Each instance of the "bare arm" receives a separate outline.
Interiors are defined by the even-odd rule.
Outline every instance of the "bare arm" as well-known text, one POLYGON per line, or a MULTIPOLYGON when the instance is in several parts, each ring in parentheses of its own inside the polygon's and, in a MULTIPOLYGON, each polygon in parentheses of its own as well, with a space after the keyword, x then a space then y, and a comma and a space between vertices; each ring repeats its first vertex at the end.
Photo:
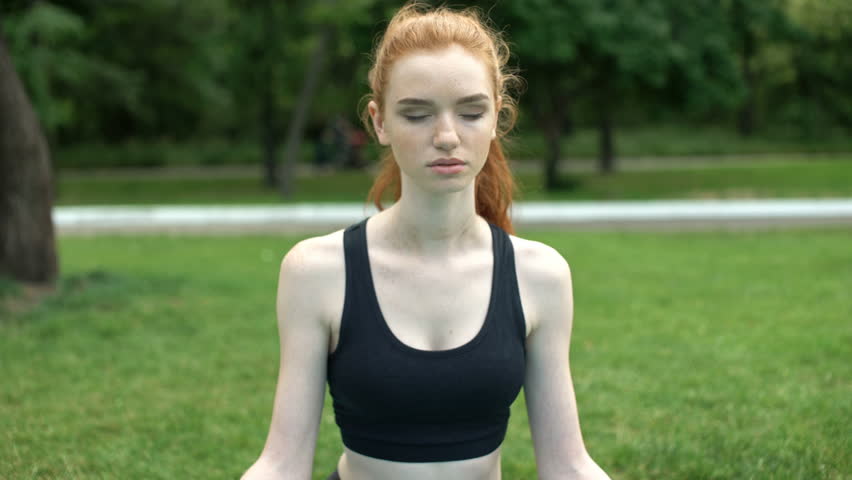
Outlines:
POLYGON ((569 349, 573 317, 573 299, 570 267, 559 253, 549 247, 539 244, 538 252, 531 256, 531 265, 528 269, 528 285, 536 290, 536 326, 527 339, 527 364, 524 391, 537 464, 538 473, 541 480, 609 480, 608 475, 590 458, 582 439, 574 390, 569 365, 569 349))
POLYGON ((260 456, 242 477, 245 480, 273 479, 280 480, 307 480, 311 478, 314 455, 325 394, 326 362, 328 351, 328 327, 323 321, 316 295, 322 287, 322 274, 312 260, 310 238, 294 246, 283 259, 280 270, 276 305, 280 343, 280 364, 271 423, 265 446, 260 456))

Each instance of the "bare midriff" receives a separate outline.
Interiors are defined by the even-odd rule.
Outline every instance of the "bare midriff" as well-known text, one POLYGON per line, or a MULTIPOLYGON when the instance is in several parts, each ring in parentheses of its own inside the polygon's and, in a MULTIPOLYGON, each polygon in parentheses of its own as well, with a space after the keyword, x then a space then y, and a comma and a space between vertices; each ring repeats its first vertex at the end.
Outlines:
POLYGON ((414 463, 389 461, 361 455, 349 449, 344 446, 344 452, 339 461, 337 467, 341 480, 382 480, 386 479, 431 480, 438 478, 442 480, 501 480, 500 458, 500 447, 485 456, 469 459, 445 462, 436 462, 414 463))

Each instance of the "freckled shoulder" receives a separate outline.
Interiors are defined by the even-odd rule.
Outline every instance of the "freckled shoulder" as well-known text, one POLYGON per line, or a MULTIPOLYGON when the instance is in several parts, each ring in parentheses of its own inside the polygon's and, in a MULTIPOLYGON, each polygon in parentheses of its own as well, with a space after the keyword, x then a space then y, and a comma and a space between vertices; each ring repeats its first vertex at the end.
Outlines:
POLYGON ((516 272, 523 310, 527 325, 527 337, 539 324, 539 313, 552 303, 554 294, 559 294, 566 282, 570 282, 570 269, 566 260, 557 250, 541 242, 510 235, 514 251, 516 272))
POLYGON ((312 237, 301 240, 287 253, 285 263, 290 263, 292 268, 302 271, 298 279, 303 280, 308 284, 300 286, 306 291, 310 292, 314 304, 321 306, 321 314, 324 324, 331 325, 336 319, 337 323, 342 313, 345 291, 345 259, 343 247, 343 229, 325 235, 312 237))

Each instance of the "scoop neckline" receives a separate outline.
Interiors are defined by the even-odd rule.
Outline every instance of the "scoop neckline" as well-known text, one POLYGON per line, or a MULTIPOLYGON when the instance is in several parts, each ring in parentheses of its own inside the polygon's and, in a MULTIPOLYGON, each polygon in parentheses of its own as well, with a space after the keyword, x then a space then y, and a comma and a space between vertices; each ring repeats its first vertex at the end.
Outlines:
POLYGON ((393 345, 408 353, 421 356, 439 357, 463 353, 477 346, 483 340, 490 329, 491 320, 496 299, 497 282, 498 274, 497 237, 494 225, 487 221, 491 232, 492 243, 491 247, 492 255, 491 284, 489 296, 489 302, 483 322, 478 332, 471 340, 459 346, 443 350, 426 350, 413 347, 401 341, 390 328, 378 302, 369 256, 369 251, 367 241, 367 222, 372 217, 367 217, 362 221, 363 237, 363 253, 365 260, 368 286, 372 304, 376 313, 376 318, 381 325, 382 329, 390 339, 393 345))

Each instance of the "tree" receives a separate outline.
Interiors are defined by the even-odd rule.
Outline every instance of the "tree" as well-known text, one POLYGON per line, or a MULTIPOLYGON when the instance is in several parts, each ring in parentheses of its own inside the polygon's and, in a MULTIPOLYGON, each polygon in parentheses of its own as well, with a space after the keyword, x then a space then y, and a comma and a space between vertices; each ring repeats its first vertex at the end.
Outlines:
POLYGON ((757 104, 757 93, 760 87, 762 72, 758 71, 755 63, 761 52, 767 45, 778 42, 790 37, 793 33, 790 23, 782 8, 782 0, 766 0, 759 2, 748 0, 727 0, 726 5, 732 30, 732 38, 740 63, 742 81, 745 87, 745 92, 738 112, 737 127, 742 136, 750 136, 755 129, 757 104))
POLYGON ((279 181, 278 163, 282 132, 282 118, 295 97, 293 85, 301 69, 302 59, 293 54, 298 51, 296 40, 302 35, 300 21, 303 14, 299 5, 273 0, 231 0, 230 10, 239 13, 231 16, 229 23, 231 51, 228 66, 227 85, 233 96, 241 99, 235 113, 235 126, 239 124, 239 134, 258 137, 262 159, 264 183, 268 188, 275 188, 279 181))
POLYGON ((576 70, 577 20, 569 8, 542 1, 527 1, 518 3, 504 4, 505 8, 496 8, 491 11, 491 17, 501 25, 508 25, 521 73, 529 87, 526 91, 528 108, 536 125, 544 135, 547 147, 543 168, 544 183, 546 190, 556 190, 563 186, 558 177, 558 165, 561 158, 561 141, 565 133, 564 126, 570 121, 572 100, 580 89, 579 80, 571 75, 576 70))
POLYGON ((53 191, 48 145, 38 120, 14 67, 5 42, 0 21, 0 274, 9 276, 23 282, 47 284, 54 284, 58 270, 52 215, 53 191))
POLYGON ((368 50, 374 33, 376 13, 388 11, 388 2, 381 0, 349 0, 345 2, 334 0, 324 0, 314 3, 306 12, 306 18, 313 31, 305 36, 310 40, 309 55, 304 64, 303 77, 296 102, 293 106, 288 127, 279 188, 284 196, 290 195, 294 190, 292 170, 300 155, 302 142, 312 106, 316 105, 323 106, 326 119, 339 115, 341 109, 348 110, 354 105, 353 91, 362 85, 366 90, 366 74, 358 75, 364 65, 364 53, 368 50), (329 81, 321 81, 329 64, 334 69, 334 78, 329 81), (360 78, 362 82, 353 82, 352 78, 360 78))
POLYGON ((4 28, 11 56, 16 59, 16 70, 25 86, 50 143, 60 140, 63 135, 78 139, 99 130, 98 122, 109 122, 112 118, 100 118, 105 110, 121 106, 135 111, 141 108, 140 95, 141 87, 138 75, 101 57, 90 45, 87 38, 92 34, 83 15, 88 13, 83 10, 79 12, 44 1, 39 1, 20 9, 11 11, 4 20, 4 28))
POLYGON ((788 6, 790 19, 797 29, 798 37, 791 50, 791 60, 795 71, 794 84, 796 99, 795 104, 787 97, 785 117, 799 125, 804 133, 808 135, 833 124, 839 124, 848 130, 852 129, 852 98, 849 94, 852 89, 852 57, 849 53, 852 42, 852 4, 842 0, 791 0, 788 6))
POLYGON ((669 48, 669 66, 665 87, 652 101, 675 110, 681 118, 717 118, 733 111, 740 103, 745 94, 745 89, 737 62, 737 55, 732 43, 729 21, 724 10, 719 7, 718 0, 694 0, 688 3, 675 0, 666 0, 667 17, 671 26, 671 42, 669 48))
POLYGON ((320 77, 327 61, 330 40, 334 26, 326 23, 318 26, 318 30, 310 59, 305 71, 299 97, 291 115, 287 135, 281 175, 278 182, 281 193, 286 197, 291 195, 294 190, 293 176, 294 166, 298 161, 305 129, 310 107, 318 87, 320 77))
POLYGON ((633 0, 581 0, 557 3, 541 0, 518 0, 494 9, 511 32, 522 73, 528 81, 532 113, 548 139, 549 152, 545 168, 545 185, 550 189, 557 187, 555 163, 559 161, 559 146, 569 104, 572 112, 580 99, 589 101, 586 112, 598 127, 600 140, 599 169, 603 174, 615 171, 614 127, 616 112, 628 99, 641 101, 642 93, 663 88, 669 63, 670 30, 662 0, 640 2, 633 0))

